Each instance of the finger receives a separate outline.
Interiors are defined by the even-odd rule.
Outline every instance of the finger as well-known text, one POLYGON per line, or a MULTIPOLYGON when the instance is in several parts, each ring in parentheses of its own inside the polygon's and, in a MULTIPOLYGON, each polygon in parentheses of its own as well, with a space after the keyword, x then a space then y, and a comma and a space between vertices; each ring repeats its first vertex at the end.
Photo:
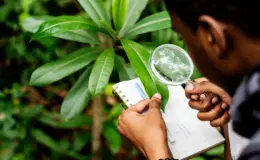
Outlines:
POLYGON ((219 98, 216 96, 214 96, 211 101, 212 104, 217 104, 219 102, 219 98))
POLYGON ((186 85, 185 89, 185 93, 186 97, 190 99, 192 95, 192 93, 191 95, 188 91, 195 89, 194 88, 195 82, 193 81, 189 81, 186 85))
POLYGON ((221 108, 224 110, 228 110, 229 109, 229 105, 227 103, 223 102, 221 105, 221 108))
POLYGON ((221 99, 230 105, 231 103, 231 99, 229 95, 222 89, 216 85, 206 81, 204 81, 200 83, 196 83, 193 90, 187 90, 187 93, 192 94, 201 94, 207 92, 213 93, 219 96, 220 96, 221 99))
POLYGON ((202 101, 192 101, 194 100, 189 101, 189 104, 191 108, 197 110, 201 112, 205 112, 210 111, 213 107, 214 109, 214 105, 210 102, 210 99, 202 101))
POLYGON ((117 129, 120 133, 124 135, 125 134, 123 130, 119 124, 117 127, 117 129))
POLYGON ((218 105, 213 108, 213 109, 208 112, 199 112, 197 116, 198 116, 199 119, 203 121, 212 121, 221 117, 225 111, 225 109, 224 111, 221 107, 221 104, 218 104, 218 105))
POLYGON ((131 111, 138 112, 139 113, 143 113, 148 107, 151 100, 150 99, 147 99, 143 100, 139 102, 133 106, 128 109, 131 111))
POLYGON ((204 81, 208 81, 208 79, 204 77, 195 79, 193 80, 197 83, 200 83, 204 81))
POLYGON ((199 97, 201 96, 195 94, 191 95, 191 99, 194 100, 199 100, 201 98, 199 97))
POLYGON ((186 86, 185 90, 185 94, 187 98, 194 100, 203 100, 207 97, 206 96, 205 94, 199 94, 201 95, 197 94, 191 94, 190 95, 189 90, 193 90, 196 84, 196 81, 197 82, 199 82, 205 79, 203 78, 202 79, 198 79, 197 78, 195 83, 195 81, 189 81, 186 86), (186 91, 187 89, 187 93, 186 91))
POLYGON ((210 122, 210 125, 213 127, 220 127, 228 123, 230 119, 230 116, 228 112, 226 111, 221 118, 215 120, 210 122))
POLYGON ((160 94, 155 94, 152 98, 152 99, 149 105, 149 109, 148 114, 154 113, 157 114, 159 114, 157 113, 161 114, 161 110, 160 112, 161 106, 161 98, 160 94))
POLYGON ((200 100, 203 101, 206 99, 206 95, 204 94, 200 94, 200 100))
POLYGON ((188 91, 187 93, 185 89, 185 96, 189 99, 191 99, 191 95, 193 94, 189 94, 188 91))
POLYGON ((213 105, 212 100, 213 99, 215 98, 213 94, 208 94, 205 98, 203 102, 202 100, 202 107, 204 108, 204 112, 210 111, 210 110, 214 108, 216 104, 214 103, 213 105))
POLYGON ((149 109, 153 109, 154 108, 160 110, 161 106, 161 98, 162 98, 160 94, 156 93, 158 94, 156 94, 153 96, 149 105, 149 109))

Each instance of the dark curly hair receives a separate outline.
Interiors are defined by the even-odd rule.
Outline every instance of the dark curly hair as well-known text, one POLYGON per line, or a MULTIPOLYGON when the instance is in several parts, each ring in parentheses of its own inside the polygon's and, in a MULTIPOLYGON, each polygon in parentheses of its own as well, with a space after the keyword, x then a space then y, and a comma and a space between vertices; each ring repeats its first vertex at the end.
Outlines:
POLYGON ((248 36, 256 37, 260 37, 260 7, 259 9, 260 1, 258 0, 165 0, 166 6, 169 12, 173 12, 177 14, 182 20, 185 23, 194 31, 196 31, 198 24, 198 17, 204 14, 209 15, 213 17, 218 20, 233 24, 248 36))

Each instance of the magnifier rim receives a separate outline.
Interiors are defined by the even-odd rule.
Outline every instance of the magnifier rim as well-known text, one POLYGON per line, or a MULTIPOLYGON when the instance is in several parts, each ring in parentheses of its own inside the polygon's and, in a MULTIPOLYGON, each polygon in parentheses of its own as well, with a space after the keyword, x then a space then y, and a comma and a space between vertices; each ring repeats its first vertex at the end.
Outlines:
POLYGON ((165 84, 170 85, 180 85, 185 83, 190 80, 191 75, 192 76, 194 69, 194 64, 191 58, 187 52, 185 50, 178 46, 171 44, 166 44, 162 45, 156 48, 152 53, 150 57, 149 64, 150 62, 150 67, 153 73, 158 80, 165 84), (154 56, 156 52, 162 48, 164 48, 165 47, 172 48, 174 50, 178 50, 184 54, 189 63, 190 67, 190 73, 187 79, 178 83, 174 82, 172 82, 165 80, 166 79, 162 77, 158 72, 152 63, 153 56, 154 56))

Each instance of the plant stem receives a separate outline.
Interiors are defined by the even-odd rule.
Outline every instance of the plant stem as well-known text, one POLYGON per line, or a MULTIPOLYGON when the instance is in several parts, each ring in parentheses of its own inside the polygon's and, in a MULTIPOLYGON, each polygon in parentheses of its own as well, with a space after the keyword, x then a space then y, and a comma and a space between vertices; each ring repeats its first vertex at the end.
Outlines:
POLYGON ((94 153, 93 160, 101 160, 101 147, 102 143, 101 138, 103 127, 103 123, 104 119, 103 116, 103 112, 104 96, 102 95, 94 98, 92 106, 93 112, 93 118, 92 135, 92 153, 94 153))

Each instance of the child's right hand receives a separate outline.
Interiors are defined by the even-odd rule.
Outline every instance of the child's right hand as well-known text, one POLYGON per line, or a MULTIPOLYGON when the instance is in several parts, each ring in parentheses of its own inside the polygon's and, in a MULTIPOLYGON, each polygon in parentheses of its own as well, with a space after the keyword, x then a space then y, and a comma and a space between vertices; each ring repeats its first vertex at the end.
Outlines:
POLYGON ((227 93, 222 89, 214 84, 205 79, 197 79, 196 81, 195 79, 195 84, 188 84, 186 87, 186 95, 190 100, 189 104, 191 108, 195 109, 199 111, 198 116, 199 119, 203 121, 210 121, 211 126, 216 127, 221 127, 227 123, 229 122, 230 118, 228 111, 230 106, 232 102, 232 100, 228 93, 227 93))

